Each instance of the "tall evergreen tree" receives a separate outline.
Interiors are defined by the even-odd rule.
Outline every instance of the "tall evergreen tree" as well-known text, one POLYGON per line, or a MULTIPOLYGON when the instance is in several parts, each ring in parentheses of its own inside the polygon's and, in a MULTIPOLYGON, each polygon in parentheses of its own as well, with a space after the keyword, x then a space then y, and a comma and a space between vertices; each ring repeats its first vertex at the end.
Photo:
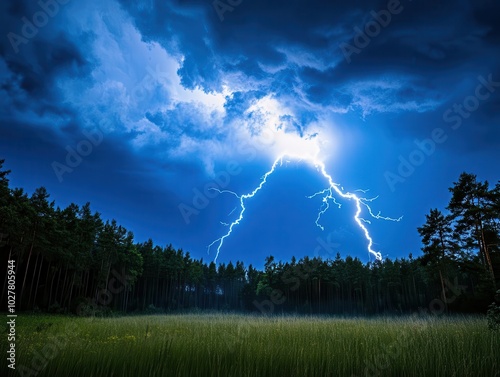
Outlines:
POLYGON ((431 209, 429 214, 426 217, 426 223, 417 229, 422 239, 423 246, 422 250, 424 254, 422 261, 425 265, 429 265, 435 269, 439 274, 442 296, 446 305, 447 301, 444 279, 443 274, 454 260, 457 246, 453 239, 451 221, 451 217, 443 215, 438 209, 431 209))
POLYGON ((456 225, 455 227, 456 237, 460 242, 462 248, 470 250, 475 248, 478 252, 486 268, 490 274, 493 282, 495 285, 495 274, 492 259, 490 253, 490 245, 498 243, 498 232, 494 232, 495 226, 495 219, 498 219, 498 213, 494 212, 495 204, 492 200, 492 196, 489 190, 488 182, 482 182, 478 181, 476 175, 466 173, 462 173, 459 178, 449 190, 453 195, 447 208, 451 213, 453 219, 456 225))

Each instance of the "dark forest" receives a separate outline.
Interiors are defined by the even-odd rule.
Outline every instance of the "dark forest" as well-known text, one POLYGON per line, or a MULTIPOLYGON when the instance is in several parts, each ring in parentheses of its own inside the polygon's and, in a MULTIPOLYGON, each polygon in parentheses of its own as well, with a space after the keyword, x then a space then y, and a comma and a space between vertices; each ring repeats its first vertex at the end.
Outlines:
MULTIPOLYGON (((422 238, 422 254, 416 257, 409 252, 408 257, 364 263, 357 258, 337 254, 334 259, 304 257, 298 260, 293 255, 289 261, 277 261, 272 255, 266 258, 263 271, 241 261, 225 264, 193 259, 188 251, 172 247, 155 245, 151 239, 143 243, 134 242, 134 234, 113 220, 105 220, 87 203, 83 205, 71 204, 65 208, 58 207, 43 186, 30 195, 21 188, 9 188, 9 171, 1 170, 4 160, 0 160, 0 247, 3 263, 15 259, 18 310, 87 315, 108 315, 112 313, 145 313, 213 311, 313 314, 366 315, 423 313, 485 313, 500 283, 500 182, 493 187, 472 174, 462 173, 449 189, 450 201, 445 209, 431 209, 426 216, 426 222, 416 230, 422 238)), ((6 291, 7 276, 3 275, 3 297, 6 291)), ((6 299, 2 297, 2 309, 6 310, 6 299)))

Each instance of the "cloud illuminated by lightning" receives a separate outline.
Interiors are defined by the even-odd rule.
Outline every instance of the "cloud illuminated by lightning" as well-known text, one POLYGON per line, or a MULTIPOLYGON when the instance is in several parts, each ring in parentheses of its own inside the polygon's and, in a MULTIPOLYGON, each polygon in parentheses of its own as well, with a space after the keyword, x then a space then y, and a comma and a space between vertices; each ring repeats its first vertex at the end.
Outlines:
MULTIPOLYGON (((246 208, 245 205, 246 200, 255 196, 267 182, 267 178, 274 172, 278 165, 281 166, 285 158, 292 159, 300 161, 305 160, 314 166, 328 182, 327 188, 308 197, 312 198, 319 195, 324 195, 322 200, 323 204, 322 208, 318 214, 316 221, 317 226, 324 230, 324 228, 320 223, 321 217, 329 208, 330 200, 339 207, 342 205, 335 200, 334 193, 345 199, 353 200, 356 205, 356 211, 353 218, 359 227, 363 232, 368 243, 367 249, 370 254, 374 255, 376 259, 381 260, 382 256, 380 252, 373 250, 373 240, 365 224, 371 222, 361 217, 362 207, 366 207, 370 216, 376 219, 380 219, 390 221, 400 221, 402 217, 395 219, 387 217, 381 216, 380 212, 375 215, 370 207, 368 203, 376 199, 376 198, 367 199, 350 192, 344 192, 343 188, 339 188, 339 184, 334 182, 331 176, 327 172, 324 162, 317 157, 319 150, 318 148, 314 154, 307 153, 299 155, 287 153, 282 154, 276 158, 270 170, 262 176, 260 183, 254 190, 249 193, 241 195, 229 190, 221 190, 212 188, 220 193, 228 193, 233 195, 239 199, 241 208, 238 219, 229 224, 224 224, 228 226, 228 232, 208 245, 208 252, 213 245, 217 245, 214 261, 215 263, 226 238, 230 236, 235 226, 239 224, 243 219, 246 208)), ((356 190, 359 191, 366 192, 366 190, 356 190)))

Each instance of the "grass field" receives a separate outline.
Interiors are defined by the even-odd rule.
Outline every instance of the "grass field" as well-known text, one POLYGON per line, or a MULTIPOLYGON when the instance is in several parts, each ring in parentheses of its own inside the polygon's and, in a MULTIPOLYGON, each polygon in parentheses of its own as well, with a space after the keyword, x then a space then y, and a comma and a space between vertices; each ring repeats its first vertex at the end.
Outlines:
MULTIPOLYGON (((65 376, 69 377, 90 376, 191 376, 202 377, 216 376, 255 377, 276 376, 448 376, 500 376, 500 334, 489 331, 485 319, 475 317, 420 319, 416 317, 367 319, 357 318, 349 319, 306 317, 264 317, 233 315, 168 315, 109 318, 84 318, 38 315, 19 315, 16 320, 16 372, 11 374, 4 356, 1 361, 2 375, 6 369, 10 375, 31 376, 65 376)), ((2 338, 2 350, 8 350, 6 336, 2 338)))

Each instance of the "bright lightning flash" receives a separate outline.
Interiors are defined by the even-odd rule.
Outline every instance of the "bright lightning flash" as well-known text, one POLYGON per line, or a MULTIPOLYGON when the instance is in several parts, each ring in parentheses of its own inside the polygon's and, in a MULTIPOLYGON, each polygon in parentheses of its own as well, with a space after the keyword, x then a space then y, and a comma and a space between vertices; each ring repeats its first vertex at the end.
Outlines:
MULTIPOLYGON (((246 209, 245 204, 247 199, 254 197, 262 188, 267 181, 267 179, 275 170, 278 165, 281 166, 284 159, 305 160, 313 165, 322 175, 327 180, 328 184, 327 188, 308 197, 312 198, 316 196, 323 195, 323 205, 316 219, 316 225, 324 231, 324 227, 320 224, 321 217, 329 208, 330 200, 340 208, 341 204, 335 200, 334 193, 345 199, 353 200, 356 205, 356 211, 354 215, 354 220, 363 232, 368 243, 367 248, 368 252, 374 255, 376 259, 382 260, 382 254, 372 249, 373 241, 365 224, 371 222, 361 217, 362 207, 366 207, 370 216, 376 219, 399 222, 402 217, 395 219, 387 217, 381 216, 380 212, 375 215, 370 207, 368 203, 376 199, 376 198, 367 199, 350 192, 344 192, 326 171, 325 164, 314 155, 299 156, 287 153, 284 153, 275 160, 270 170, 262 176, 260 183, 254 190, 247 194, 239 195, 232 191, 226 190, 220 190, 216 188, 211 188, 221 193, 228 193, 233 195, 239 199, 241 208, 238 219, 229 224, 223 224, 229 227, 227 233, 215 240, 208 246, 208 252, 213 245, 217 245, 214 262, 216 262, 222 247, 226 238, 230 236, 235 226, 239 224, 243 219, 244 213, 246 209)), ((356 190, 365 193, 367 190, 356 190)))

